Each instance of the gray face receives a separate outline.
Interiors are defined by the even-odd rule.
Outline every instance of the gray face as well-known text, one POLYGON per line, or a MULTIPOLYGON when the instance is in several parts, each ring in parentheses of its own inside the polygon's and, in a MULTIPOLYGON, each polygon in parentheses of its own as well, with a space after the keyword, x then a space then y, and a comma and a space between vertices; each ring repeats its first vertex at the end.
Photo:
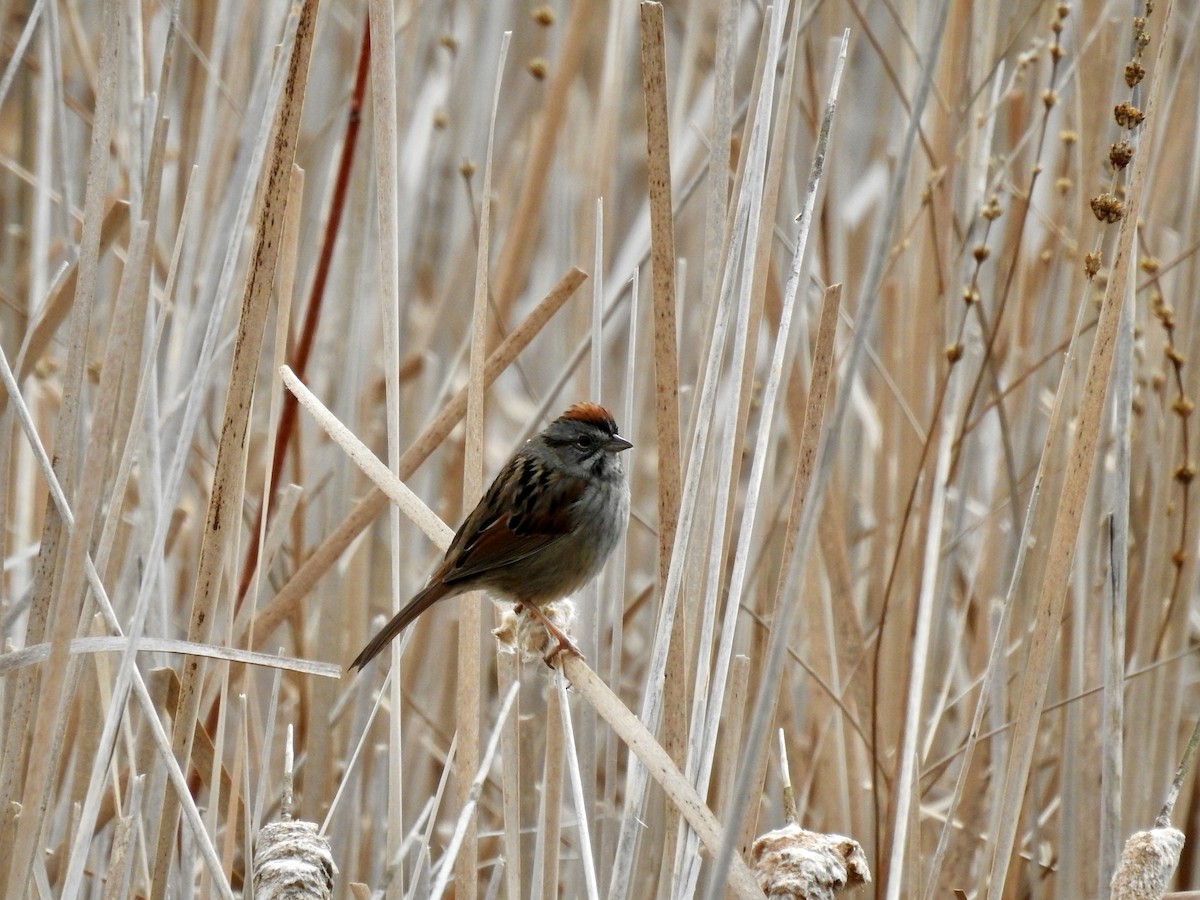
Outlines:
POLYGON ((578 467, 595 478, 605 481, 615 481, 623 477, 623 464, 620 458, 620 451, 628 447, 627 443, 617 438, 615 424, 605 421, 557 420, 546 432, 546 442, 559 451, 570 467, 578 467))

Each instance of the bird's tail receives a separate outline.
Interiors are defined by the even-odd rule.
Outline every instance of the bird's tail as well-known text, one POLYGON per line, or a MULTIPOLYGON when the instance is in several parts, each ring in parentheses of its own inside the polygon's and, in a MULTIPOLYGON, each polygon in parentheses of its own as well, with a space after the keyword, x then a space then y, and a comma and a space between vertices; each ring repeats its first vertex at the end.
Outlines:
POLYGON ((437 579, 414 597, 398 612, 362 650, 350 665, 350 668, 356 668, 360 670, 384 649, 396 637, 424 611, 437 601, 445 597, 450 593, 444 583, 437 579))

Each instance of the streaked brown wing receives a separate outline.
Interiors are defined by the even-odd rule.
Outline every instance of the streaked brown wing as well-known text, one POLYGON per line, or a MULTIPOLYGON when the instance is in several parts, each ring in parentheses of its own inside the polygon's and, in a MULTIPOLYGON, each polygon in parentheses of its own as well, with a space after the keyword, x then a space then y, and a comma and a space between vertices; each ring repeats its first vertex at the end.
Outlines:
POLYGON ((507 472, 508 480, 501 476, 463 526, 448 552, 441 580, 449 584, 509 565, 544 549, 571 532, 570 508, 578 499, 587 484, 580 478, 549 475, 541 466, 531 463, 507 472), (499 514, 500 498, 506 494, 512 500, 512 509, 499 514), (505 491, 505 480, 513 485, 515 490, 505 491))

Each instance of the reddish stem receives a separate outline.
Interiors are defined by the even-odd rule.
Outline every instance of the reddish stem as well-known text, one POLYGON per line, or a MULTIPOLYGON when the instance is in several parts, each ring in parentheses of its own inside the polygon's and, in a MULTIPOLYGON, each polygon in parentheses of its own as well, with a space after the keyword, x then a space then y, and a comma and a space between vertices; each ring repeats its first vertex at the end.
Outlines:
MULTIPOLYGON (((304 380, 324 299, 333 253, 345 206, 355 150, 362 117, 361 113, 370 61, 370 29, 368 20, 364 25, 356 79, 350 101, 346 132, 331 200, 330 212, 312 284, 304 321, 291 366, 300 379, 304 380)), ((294 434, 298 407, 296 399, 292 394, 285 392, 271 469, 271 487, 274 492, 279 482, 285 458, 294 434)), ((248 590, 258 561, 259 547, 258 536, 261 531, 264 511, 261 507, 256 516, 251 540, 247 542, 247 552, 238 589, 236 605, 239 609, 248 590)))

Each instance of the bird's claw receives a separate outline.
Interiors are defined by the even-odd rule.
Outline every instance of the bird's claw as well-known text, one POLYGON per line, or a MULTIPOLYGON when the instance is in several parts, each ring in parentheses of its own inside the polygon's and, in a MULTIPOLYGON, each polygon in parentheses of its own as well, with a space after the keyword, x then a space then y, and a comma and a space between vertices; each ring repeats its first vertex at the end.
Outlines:
POLYGON ((550 632, 555 642, 554 647, 545 654, 543 658, 547 666, 554 668, 554 660, 564 653, 575 656, 582 661, 586 660, 585 656, 572 641, 560 632, 556 635, 550 632))
POLYGON ((518 614, 524 610, 528 610, 534 617, 538 619, 546 630, 549 638, 553 640, 554 644, 550 650, 544 654, 543 659, 550 668, 554 669, 554 660, 561 654, 565 652, 575 656, 581 660, 587 659, 567 633, 552 622, 548 616, 538 607, 532 604, 518 604, 515 609, 518 614))

